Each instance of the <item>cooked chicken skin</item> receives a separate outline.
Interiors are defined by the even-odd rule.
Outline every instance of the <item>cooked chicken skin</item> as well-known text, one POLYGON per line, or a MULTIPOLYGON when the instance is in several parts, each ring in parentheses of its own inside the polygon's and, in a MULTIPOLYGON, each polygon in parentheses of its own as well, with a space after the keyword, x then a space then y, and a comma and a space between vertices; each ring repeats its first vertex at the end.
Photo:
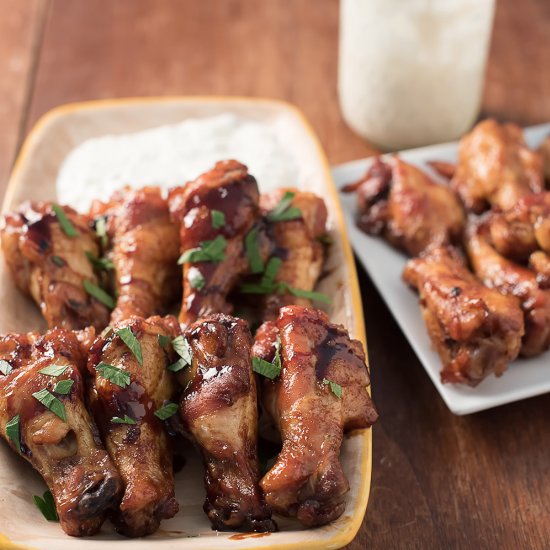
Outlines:
POLYGON ((405 281, 419 291, 421 310, 432 342, 442 361, 441 381, 445 383, 464 383, 475 386, 491 373, 500 376, 504 371, 508 363, 518 355, 524 330, 523 316, 518 300, 511 296, 506 296, 494 289, 485 287, 465 266, 457 254, 445 247, 441 247, 432 250, 423 257, 409 260, 403 275, 405 281))
POLYGON ((166 369, 174 360, 161 345, 159 334, 173 339, 179 332, 177 321, 174 317, 152 317, 146 320, 134 317, 116 324, 110 333, 97 339, 91 349, 88 361, 88 370, 92 377, 89 402, 105 445, 113 461, 120 472, 125 488, 120 506, 113 518, 117 530, 124 535, 135 537, 148 535, 157 530, 161 520, 173 517, 178 512, 178 505, 174 497, 174 482, 171 451, 163 422, 153 414, 175 396, 175 386, 172 373, 166 369), (101 373, 100 364, 113 365, 129 375, 130 384, 122 387, 107 379, 101 373), (130 329, 141 345, 143 366, 116 332, 125 327, 130 329), (133 424, 113 422, 113 418, 124 419, 127 414, 133 424))
POLYGON ((221 240, 221 253, 213 260, 187 261, 183 267, 183 301, 179 319, 182 324, 188 326, 198 318, 217 312, 227 313, 231 312, 231 305, 227 302, 226 297, 241 275, 249 269, 249 263, 244 251, 244 238, 259 219, 259 191, 255 178, 248 174, 247 167, 233 159, 216 163, 215 167, 184 186, 171 190, 169 197, 170 211, 173 219, 180 228, 180 242, 181 252, 199 248, 207 241, 221 240), (222 223, 217 224, 212 211, 217 211, 223 215, 222 223))
MULTIPOLYGON (((268 232, 274 246, 274 255, 281 259, 282 263, 274 280, 277 284, 283 283, 282 289, 289 287, 307 291, 313 291, 321 273, 324 260, 324 248, 319 239, 326 234, 327 210, 323 199, 310 192, 303 192, 293 188, 281 188, 260 196, 260 206, 264 217, 268 220, 268 215, 279 203, 286 193, 293 193, 294 195, 288 207, 300 209, 301 217, 292 220, 268 222, 268 232)), ((263 320, 277 318, 280 307, 291 304, 311 305, 311 301, 306 298, 296 296, 289 292, 283 291, 266 297, 261 307, 263 320)))
POLYGON ((514 206, 517 201, 528 194, 541 192, 544 186, 542 171, 542 159, 539 153, 531 150, 525 145, 522 129, 513 124, 500 124, 490 118, 477 124, 473 130, 461 139, 459 149, 459 161, 450 186, 459 194, 467 210, 480 214, 491 206, 506 210, 514 206))
POLYGON ((260 482, 267 503, 277 513, 294 517, 307 527, 323 525, 339 517, 345 509, 344 496, 350 488, 339 460, 344 431, 369 427, 376 421, 378 414, 367 391, 370 381, 363 348, 359 341, 350 339, 348 333, 342 326, 330 324, 325 312, 300 306, 289 306, 281 309, 278 320, 262 325, 256 335, 253 354, 269 362, 274 360, 276 341, 279 336, 282 367, 280 375, 273 380, 265 379, 262 386, 262 398, 264 405, 278 425, 284 444, 275 464, 260 482), (340 399, 330 387, 328 381, 340 385, 342 393, 340 399))
POLYGON ((550 254, 540 251, 535 251, 529 258, 529 266, 536 274, 536 279, 540 289, 546 290, 550 290, 550 254))
POLYGON ((550 291, 541 290, 534 272, 503 257, 491 246, 489 230, 486 221, 482 220, 469 226, 467 231, 466 246, 469 257, 475 273, 489 287, 498 289, 504 295, 517 297, 521 303, 525 319, 525 330, 521 350, 523 356, 530 357, 538 355, 547 349, 550 344, 550 291))
POLYGON ((85 355, 74 332, 62 329, 54 329, 41 336, 37 333, 19 335, 11 334, 0 337, 0 358, 8 363, 11 370, 5 375, 0 372, 0 432, 15 452, 19 452, 41 474, 52 493, 61 525, 66 533, 73 536, 89 536, 98 532, 108 512, 119 503, 121 490, 121 481, 117 471, 103 447, 95 425, 84 405, 85 393, 83 374, 85 367, 85 355), (45 406, 32 395, 45 389, 61 404, 63 419, 45 406), (19 437, 11 439, 7 432, 7 424, 17 415, 19 419, 19 437), (55 376, 38 372, 53 365, 67 367, 64 371, 55 376), (73 382, 67 393, 56 391, 56 384, 63 380, 73 382))
POLYGON ((18 287, 38 304, 49 328, 60 327, 71 329, 80 329, 92 325, 100 330, 108 324, 109 312, 105 306, 87 293, 83 285, 85 280, 97 285, 98 280, 85 253, 90 252, 97 257, 99 249, 95 234, 90 225, 88 217, 77 213, 68 206, 60 207, 79 234, 73 237, 68 236, 60 224, 50 202, 24 202, 17 211, 6 214, 1 231, 2 247, 7 264, 18 287))
POLYGON ((545 139, 539 147, 538 151, 542 158, 543 166, 543 171, 544 177, 546 181, 546 187, 550 189, 550 135, 545 138, 545 139))
POLYGON ((255 379, 251 367, 251 352, 252 340, 248 326, 244 320, 221 314, 216 314, 197 322, 188 328, 185 335, 192 351, 192 367, 183 371, 185 387, 180 404, 181 415, 186 429, 193 437, 203 457, 205 468, 205 483, 207 494, 204 509, 215 530, 274 531, 277 527, 271 519, 271 513, 265 504, 258 485, 260 475, 257 452, 257 400, 255 379))
POLYGON ((362 179, 354 184, 347 186, 347 190, 357 190, 357 198, 359 213, 358 226, 368 234, 384 236, 390 243, 412 256, 416 256, 428 248, 455 242, 460 238, 465 219, 463 209, 456 195, 446 186, 437 184, 419 169, 403 161, 399 157, 395 157, 389 162, 377 158, 362 179))
POLYGON ((115 265, 116 306, 111 315, 111 322, 116 323, 132 316, 147 317, 157 314, 165 314, 168 306, 181 296, 181 276, 177 261, 179 254, 178 227, 170 219, 167 201, 162 197, 161 190, 156 187, 145 187, 135 191, 128 187, 115 193, 108 203, 94 202, 90 213, 93 218, 106 216, 107 221, 106 226, 111 246, 109 256, 115 265))

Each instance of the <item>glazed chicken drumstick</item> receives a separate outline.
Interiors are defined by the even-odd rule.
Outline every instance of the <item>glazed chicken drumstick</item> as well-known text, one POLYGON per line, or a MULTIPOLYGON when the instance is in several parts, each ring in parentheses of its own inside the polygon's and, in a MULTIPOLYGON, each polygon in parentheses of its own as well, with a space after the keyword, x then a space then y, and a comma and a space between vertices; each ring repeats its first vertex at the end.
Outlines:
POLYGON ((163 340, 171 341, 178 333, 179 329, 176 318, 170 317, 153 317, 146 320, 136 317, 116 324, 108 333, 96 339, 90 351, 88 362, 88 370, 92 377, 89 400, 104 443, 113 461, 120 472, 125 488, 121 503, 114 515, 113 520, 118 531, 125 535, 134 537, 148 535, 157 530, 161 520, 173 517, 178 512, 178 505, 174 497, 174 481, 172 465, 172 454, 162 420, 177 411, 177 406, 171 404, 172 410, 164 408, 174 398, 175 386, 172 373, 166 368, 175 360, 166 350, 163 340))
POLYGON ((491 373, 500 376, 510 361, 516 358, 519 352, 524 331, 523 317, 518 300, 511 296, 505 296, 496 290, 484 286, 465 266, 458 254, 448 248, 440 247, 421 257, 409 260, 403 275, 404 280, 419 292, 422 312, 432 344, 440 356, 443 366, 441 376, 442 382, 463 383, 475 386, 491 373))
POLYGON ((296 518, 307 527, 325 524, 339 517, 345 509, 344 496, 350 488, 339 460, 344 431, 370 427, 376 420, 378 415, 367 391, 370 381, 363 348, 359 341, 350 339, 348 332, 341 326, 329 323, 327 315, 322 311, 300 306, 282 307, 277 321, 268 321, 257 330, 253 352, 255 356, 276 366, 278 362, 276 356, 280 354, 281 366, 280 374, 272 380, 266 378, 262 385, 262 401, 278 426, 282 438, 283 446, 275 464, 260 482, 267 503, 275 512, 296 518))
POLYGON ((133 315, 146 318, 156 314, 164 314, 171 302, 175 302, 181 293, 181 275, 177 263, 179 252, 178 228, 170 219, 167 201, 162 197, 160 189, 155 187, 145 187, 138 190, 127 188, 116 192, 108 203, 94 202, 90 212, 93 218, 106 217, 106 230, 110 246, 109 257, 114 265, 117 302, 111 316, 111 322, 115 323, 128 318, 133 315))
POLYGON ((205 468, 205 483, 207 495, 204 508, 215 530, 276 531, 276 525, 271 519, 271 513, 265 504, 258 485, 260 475, 257 452, 257 398, 255 380, 251 366, 251 352, 252 340, 248 326, 244 320, 221 314, 215 314, 195 323, 186 330, 185 336, 191 351, 192 367, 183 371, 182 380, 185 387, 180 405, 181 414, 185 428, 193 437, 203 457, 205 468))
POLYGON ((66 206, 62 207, 44 202, 24 202, 17 211, 6 214, 1 232, 2 247, 6 261, 17 286, 37 303, 49 327, 61 327, 69 329, 79 329, 91 326, 101 329, 108 324, 109 314, 108 308, 91 295, 85 285, 97 286, 98 280, 85 253, 98 256, 99 248, 95 233, 91 227, 89 219, 66 206))
POLYGON ((0 432, 15 452, 24 457, 43 477, 53 496, 61 526, 67 534, 75 536, 89 536, 97 533, 110 510, 116 507, 120 499, 121 481, 118 473, 102 445, 96 428, 84 404, 85 396, 83 373, 85 366, 85 355, 74 332, 62 329, 54 329, 41 336, 37 333, 19 335, 9 334, 0 338, 0 432))

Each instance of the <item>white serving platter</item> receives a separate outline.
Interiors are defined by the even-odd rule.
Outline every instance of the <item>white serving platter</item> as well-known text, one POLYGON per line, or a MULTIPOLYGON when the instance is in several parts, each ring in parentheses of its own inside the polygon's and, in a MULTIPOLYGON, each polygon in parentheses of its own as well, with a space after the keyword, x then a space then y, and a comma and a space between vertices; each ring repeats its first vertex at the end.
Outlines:
MULTIPOLYGON (((432 347, 419 308, 417 295, 402 282, 401 276, 407 260, 406 256, 393 248, 381 238, 370 236, 358 229, 355 223, 356 207, 354 194, 339 193, 341 200, 349 233, 355 253, 367 271, 417 355, 441 396, 451 411, 458 415, 468 414, 545 393, 550 392, 550 351, 531 359, 519 359, 511 363, 501 378, 490 376, 475 388, 460 385, 442 384, 440 380, 441 363, 437 354, 432 347)), ((455 142, 398 152, 402 159, 422 168, 437 180, 442 181, 434 171, 427 165, 427 161, 438 160, 456 162, 459 143, 455 142)), ((372 159, 363 159, 333 167, 332 173, 337 187, 355 181, 365 173, 372 159)), ((536 147, 550 132, 550 123, 526 128, 525 135, 529 146, 536 147)))

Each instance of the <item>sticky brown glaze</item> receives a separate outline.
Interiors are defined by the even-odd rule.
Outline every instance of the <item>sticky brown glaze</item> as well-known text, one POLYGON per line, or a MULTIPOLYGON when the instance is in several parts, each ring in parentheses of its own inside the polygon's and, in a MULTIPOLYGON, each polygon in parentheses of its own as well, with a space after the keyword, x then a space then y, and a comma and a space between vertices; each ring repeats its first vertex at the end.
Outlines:
POLYGON ((532 193, 540 193, 543 189, 542 159, 539 153, 529 149, 525 143, 522 129, 514 124, 500 124, 491 118, 477 124, 474 129, 460 140, 458 164, 450 185, 459 195, 467 210, 479 214, 492 206, 504 210, 511 208, 521 198, 532 193))
POLYGON ((97 429, 84 405, 85 393, 83 374, 85 367, 85 356, 77 337, 73 332, 62 329, 54 329, 41 336, 37 333, 19 335, 11 334, 0 337, 0 358, 8 362, 13 370, 6 377, 0 372, 0 432, 16 453, 18 449, 6 434, 6 424, 18 414, 20 419, 20 438, 21 454, 41 474, 52 493, 62 528, 68 534, 74 536, 89 536, 98 532, 109 511, 117 506, 120 499, 122 486, 119 474, 102 445, 97 429), (65 406, 66 422, 53 413, 31 395, 44 389, 48 389, 65 406), (51 365, 64 365, 68 367, 60 376, 54 377, 37 372, 51 365), (62 380, 72 380, 73 384, 67 396, 54 392, 55 385, 62 380))
POLYGON ((358 210, 357 226, 370 235, 381 235, 396 247, 415 257, 428 248, 460 241, 465 219, 463 209, 456 195, 446 186, 437 184, 424 173, 413 165, 403 162, 399 157, 393 157, 390 162, 377 158, 360 181, 346 188, 356 191, 358 210))
POLYGON ((550 290, 550 254, 540 251, 535 251, 529 258, 529 266, 536 274, 536 279, 539 286, 542 290, 550 290))
POLYGON ((148 535, 157 530, 161 520, 173 517, 178 512, 178 505, 175 499, 171 449, 162 422, 153 413, 175 397, 175 383, 167 366, 176 359, 159 344, 158 334, 174 338, 180 331, 175 317, 153 317, 146 320, 136 317, 115 324, 111 333, 97 339, 91 349, 88 361, 88 370, 92 378, 90 393, 90 404, 104 443, 113 461, 119 470, 125 487, 121 503, 113 518, 117 530, 124 535, 134 537, 148 535), (130 376, 131 384, 123 388, 102 377, 95 368, 101 363, 106 363, 126 371, 130 376), (141 344, 143 358, 143 367, 115 331, 128 326, 141 344), (124 418, 125 414, 134 420, 136 425, 112 423, 113 417, 124 418))
POLYGON ((177 301, 181 295, 181 274, 177 262, 179 255, 179 245, 178 228, 170 219, 167 201, 162 197, 161 190, 156 187, 146 187, 136 190, 127 187, 115 193, 108 203, 94 202, 90 212, 92 217, 106 216, 109 241, 109 255, 115 266, 116 306, 111 315, 111 322, 115 323, 128 318, 133 315, 145 318, 153 315, 166 313, 169 306, 177 301))
POLYGON ((521 349, 521 355, 528 357, 536 356, 547 350, 550 345, 550 291, 542 289, 535 273, 531 270, 501 256, 491 244, 489 230, 486 218, 469 225, 465 243, 472 267, 477 275, 487 286, 497 289, 504 295, 516 297, 520 301, 524 316, 525 328, 521 349))
POLYGON ((271 519, 271 513, 264 502, 258 484, 260 477, 257 450, 257 398, 255 381, 251 366, 251 352, 252 340, 247 322, 222 314, 216 314, 194 324, 187 329, 185 335, 192 349, 192 367, 184 372, 185 389, 180 404, 182 419, 187 430, 193 437, 202 455, 205 466, 205 484, 207 495, 204 508, 215 530, 268 531, 276 531, 276 525, 271 519))
POLYGON ((105 306, 87 293, 83 285, 84 280, 88 280, 97 285, 98 280, 86 255, 87 251, 95 255, 99 252, 98 243, 88 217, 77 213, 68 206, 61 207, 79 233, 76 237, 68 237, 60 225, 50 203, 42 202, 24 202, 17 211, 6 214, 1 231, 3 252, 10 271, 18 287, 38 304, 49 328, 60 327, 71 329, 79 329, 91 325, 100 329, 108 324, 109 312, 105 306))
POLYGON ((367 390, 370 380, 363 347, 359 341, 352 340, 344 327, 330 323, 326 314, 322 311, 300 306, 289 306, 281 309, 278 319, 261 327, 256 334, 253 354, 271 362, 274 354, 274 342, 279 336, 282 367, 281 375, 274 380, 264 379, 262 386, 262 398, 264 405, 278 425, 284 444, 275 464, 260 482, 267 504, 277 513, 297 518, 306 527, 323 525, 338 518, 345 509, 345 496, 349 489, 339 458, 344 433, 349 430, 370 427, 379 416, 367 390), (329 380, 341 386, 343 395, 339 399, 323 380, 329 380))
POLYGON ((550 189, 550 134, 543 141, 539 147, 538 151, 541 156, 543 164, 543 172, 547 189, 550 189))
POLYGON ((259 218, 259 195, 257 183, 254 177, 248 174, 247 167, 233 159, 216 163, 215 167, 184 186, 171 190, 169 197, 170 210, 173 220, 180 226, 180 242, 181 252, 199 247, 205 241, 210 241, 221 235, 227 240, 223 261, 216 262, 207 261, 203 262, 185 263, 183 267, 183 301, 179 319, 182 324, 189 325, 197 319, 211 313, 222 312, 229 313, 232 309, 225 297, 235 285, 240 275, 250 269, 244 250, 244 238, 259 218), (212 210, 218 210, 225 215, 225 224, 216 230, 212 223, 212 210), (198 276, 204 278, 204 286, 200 289, 191 287, 190 280, 198 276))

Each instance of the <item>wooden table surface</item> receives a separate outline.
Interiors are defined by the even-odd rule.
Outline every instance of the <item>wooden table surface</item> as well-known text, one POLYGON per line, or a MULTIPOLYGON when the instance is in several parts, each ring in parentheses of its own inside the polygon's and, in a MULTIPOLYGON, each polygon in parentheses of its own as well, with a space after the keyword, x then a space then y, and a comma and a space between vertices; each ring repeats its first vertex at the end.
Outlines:
MULTIPOLYGON (((2 196, 13 159, 27 131, 48 109, 67 102, 125 96, 214 94, 262 96, 286 99, 299 106, 314 125, 332 164, 366 156, 374 152, 345 126, 339 112, 336 88, 338 17, 338 0, 0 0, 0 192, 2 196)), ((550 421, 550 394, 466 417, 455 417, 449 412, 364 271, 359 266, 368 334, 374 396, 382 415, 374 430, 374 465, 370 504, 361 530, 349 548, 469 548, 548 548, 550 544, 550 421)), ((546 0, 498 0, 482 113, 526 125, 550 121, 550 2, 546 0)))

